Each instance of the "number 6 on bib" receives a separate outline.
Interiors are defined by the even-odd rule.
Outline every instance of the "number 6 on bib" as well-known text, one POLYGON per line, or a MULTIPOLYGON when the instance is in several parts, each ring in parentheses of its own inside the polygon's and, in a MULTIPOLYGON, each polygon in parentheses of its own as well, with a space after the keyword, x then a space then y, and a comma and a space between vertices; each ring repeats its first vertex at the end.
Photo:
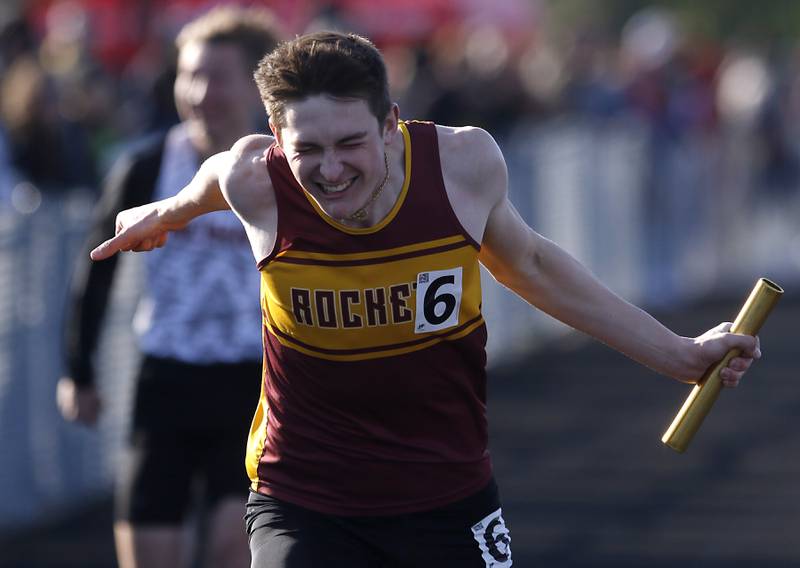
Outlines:
POLYGON ((462 292, 462 267, 457 267, 452 269, 426 272, 419 273, 417 277, 416 294, 415 333, 426 333, 457 326, 458 322, 462 292))

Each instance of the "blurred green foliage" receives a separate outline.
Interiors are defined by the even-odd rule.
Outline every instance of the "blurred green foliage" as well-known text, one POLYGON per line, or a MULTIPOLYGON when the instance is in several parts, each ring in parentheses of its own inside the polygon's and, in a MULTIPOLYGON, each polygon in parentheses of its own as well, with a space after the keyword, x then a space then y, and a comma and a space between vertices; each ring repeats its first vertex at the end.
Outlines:
POLYGON ((800 37, 800 1, 793 0, 589 0, 548 0, 549 10, 553 17, 553 24, 562 29, 576 28, 592 29, 615 33, 620 31, 629 18, 640 10, 650 7, 660 7, 674 13, 688 33, 722 41, 748 41, 766 44, 794 40, 800 37))

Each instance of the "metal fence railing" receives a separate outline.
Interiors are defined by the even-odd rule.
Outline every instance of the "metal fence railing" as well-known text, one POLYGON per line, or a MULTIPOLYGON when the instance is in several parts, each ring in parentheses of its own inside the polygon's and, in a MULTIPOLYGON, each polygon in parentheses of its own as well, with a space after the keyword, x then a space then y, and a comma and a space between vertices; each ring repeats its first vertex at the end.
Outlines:
POLYGON ((128 320, 137 295, 135 262, 127 259, 122 266, 101 346, 99 364, 105 411, 96 430, 65 423, 55 406, 55 385, 63 370, 61 344, 65 299, 73 259, 76 254, 84 254, 83 243, 93 204, 92 195, 83 191, 67 195, 42 195, 41 201, 21 210, 5 203, 0 218, 0 528, 38 521, 45 515, 109 492, 115 457, 127 419, 127 384, 136 359, 128 320))

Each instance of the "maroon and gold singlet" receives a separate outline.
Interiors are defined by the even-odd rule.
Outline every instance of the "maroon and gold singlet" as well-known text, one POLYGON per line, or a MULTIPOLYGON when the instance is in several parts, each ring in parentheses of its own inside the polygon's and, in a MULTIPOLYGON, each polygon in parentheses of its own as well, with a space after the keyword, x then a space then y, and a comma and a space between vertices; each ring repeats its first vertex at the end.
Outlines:
POLYGON ((264 324, 264 376, 261 396, 250 432, 246 464, 253 490, 314 510, 338 515, 385 515, 433 509, 461 499, 483 488, 492 476, 487 444, 485 351, 486 329, 482 316, 478 245, 462 228, 448 200, 442 177, 435 126, 431 123, 401 122, 405 146, 405 184, 395 207, 379 225, 364 229, 350 228, 328 217, 297 183, 280 148, 274 145, 268 151, 267 167, 274 188, 278 210, 277 238, 273 252, 258 264, 262 275, 261 300, 264 324))

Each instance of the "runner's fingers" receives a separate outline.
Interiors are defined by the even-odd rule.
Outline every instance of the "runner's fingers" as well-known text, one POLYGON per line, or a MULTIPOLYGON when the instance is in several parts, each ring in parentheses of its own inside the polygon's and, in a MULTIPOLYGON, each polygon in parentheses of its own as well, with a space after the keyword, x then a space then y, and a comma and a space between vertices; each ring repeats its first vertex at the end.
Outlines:
POLYGON ((744 372, 736 371, 728 367, 727 367, 720 372, 720 378, 722 383, 724 387, 731 388, 737 387, 742 378, 744 372))
POLYGON ((106 259, 120 251, 128 250, 125 246, 123 239, 116 235, 115 237, 104 242, 90 252, 90 256, 94 261, 106 259))
POLYGON ((728 364, 728 368, 738 372, 744 372, 748 370, 753 362, 753 358, 741 357, 735 357, 730 360, 728 364))
POLYGON ((155 239, 151 238, 146 238, 135 245, 131 250, 138 252, 144 252, 152 250, 156 247, 156 243, 155 239))

